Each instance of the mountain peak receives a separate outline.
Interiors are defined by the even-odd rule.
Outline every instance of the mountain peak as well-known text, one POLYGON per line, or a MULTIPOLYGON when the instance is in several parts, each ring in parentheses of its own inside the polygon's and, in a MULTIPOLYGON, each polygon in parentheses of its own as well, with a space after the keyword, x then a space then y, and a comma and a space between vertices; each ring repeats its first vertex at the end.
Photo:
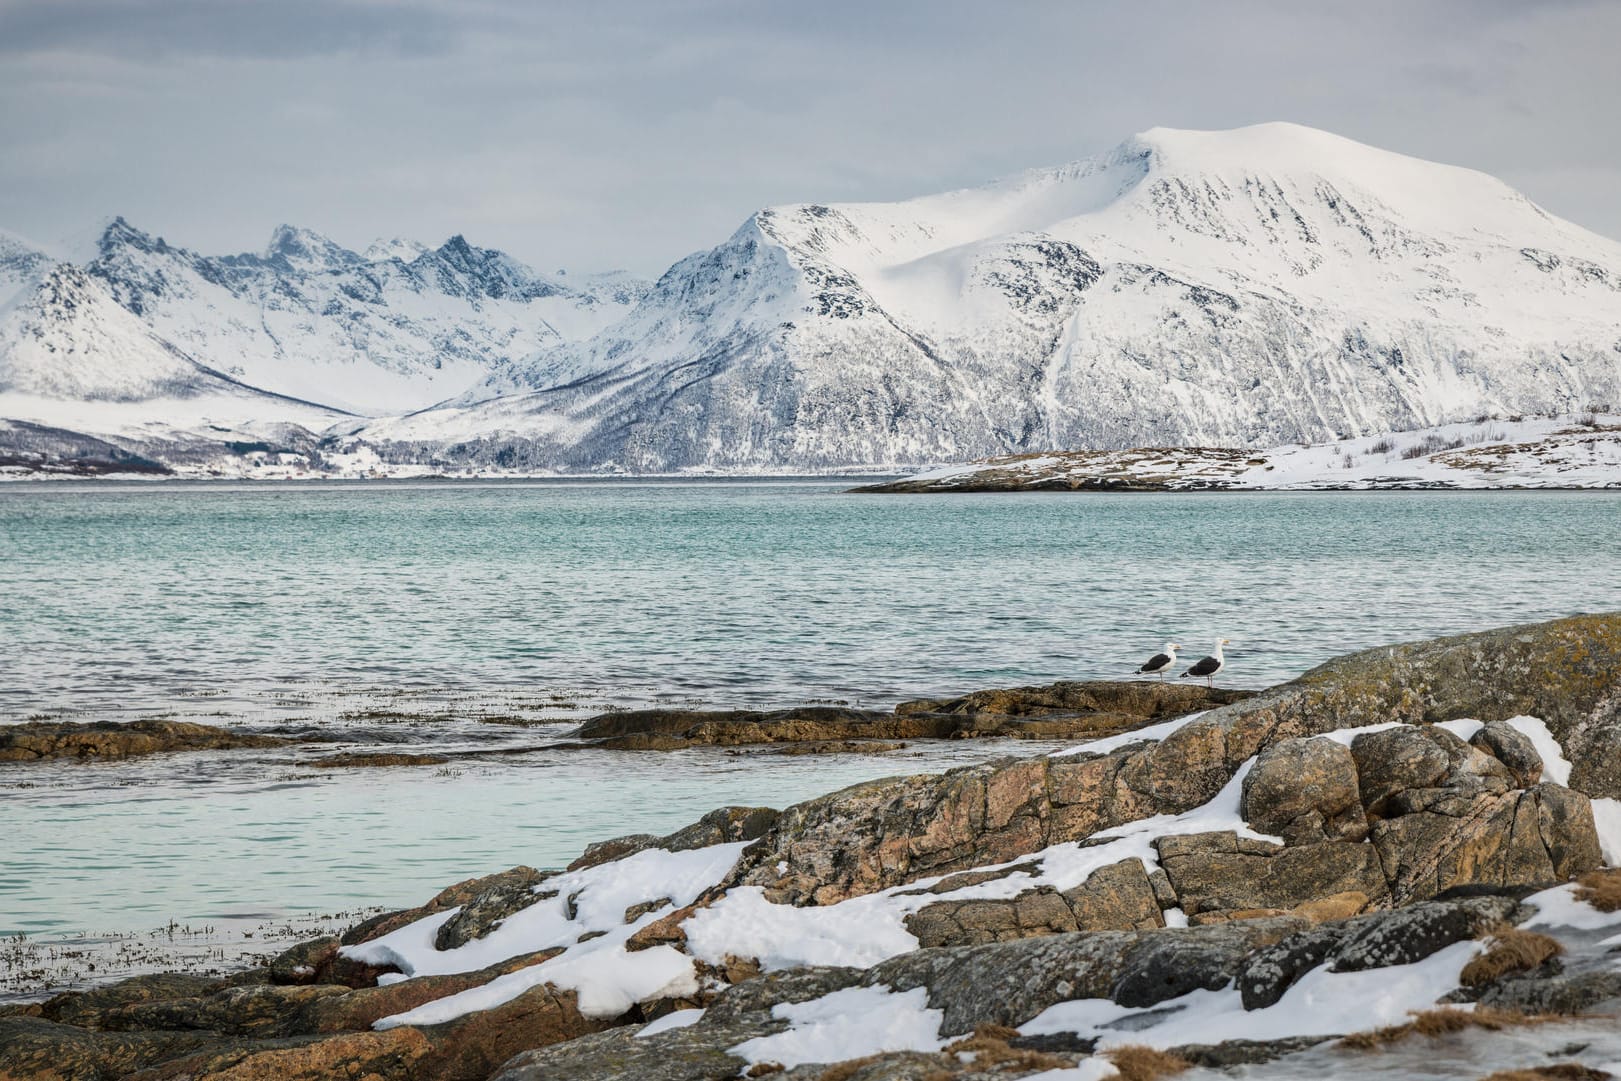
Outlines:
POLYGON ((162 238, 156 238, 130 224, 121 214, 113 217, 102 229, 97 242, 97 255, 105 256, 123 247, 133 247, 143 250, 151 250, 163 246, 162 238))
POLYGON ((264 252, 264 260, 303 270, 335 270, 355 265, 365 261, 361 256, 337 244, 326 236, 309 229, 282 224, 275 229, 264 252))
POLYGON ((428 246, 417 241, 402 237, 396 237, 389 239, 379 238, 366 248, 363 254, 366 259, 376 262, 396 259, 408 263, 431 250, 428 246))

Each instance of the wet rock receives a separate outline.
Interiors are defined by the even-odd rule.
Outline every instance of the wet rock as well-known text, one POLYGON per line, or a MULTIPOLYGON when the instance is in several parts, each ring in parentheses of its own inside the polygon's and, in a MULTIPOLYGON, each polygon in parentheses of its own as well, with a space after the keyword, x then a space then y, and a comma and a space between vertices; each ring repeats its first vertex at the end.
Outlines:
POLYGON ((585 746, 627 750, 668 750, 697 745, 730 746, 783 743, 839 745, 851 741, 983 738, 1064 739, 1112 735, 1177 715, 1244 699, 1252 692, 1153 682, 1113 682, 1101 681, 983 691, 953 699, 907 702, 890 712, 818 706, 772 711, 701 711, 660 709, 613 712, 588 719, 571 736, 585 746))
MULTIPOLYGON (((1229 689, 1212 690, 1192 684, 1163 683, 1158 681, 1098 681, 1090 682, 1061 682, 1046 686, 985 690, 945 700, 914 700, 895 706, 896 715, 932 714, 1031 717, 1114 714, 1141 723, 1158 721, 1249 697, 1251 692, 1229 689)), ((1138 726, 1127 722, 1117 727, 1127 729, 1138 726)))
POLYGON ((1335 841, 1286 847, 1241 837, 1229 830, 1204 834, 1166 836, 1156 842, 1161 864, 1184 911, 1190 915, 1235 910, 1290 909, 1327 896, 1350 892, 1359 892, 1378 905, 1389 894, 1377 851, 1367 844, 1335 841))
POLYGON ((1508 769, 1516 788, 1529 788, 1541 781, 1544 765, 1530 738, 1504 721, 1492 721, 1487 723, 1468 741, 1474 746, 1495 757, 1508 769))
POLYGON ((485 937, 505 919, 538 901, 536 887, 552 875, 526 866, 518 866, 501 873, 479 880, 478 892, 462 904, 460 911, 437 930, 434 948, 441 950, 455 949, 471 941, 485 937))
POLYGON ((1284 740, 1263 750, 1242 785, 1241 814, 1256 832, 1280 836, 1289 844, 1304 844, 1329 840, 1358 841, 1366 839, 1368 827, 1360 798, 1358 770, 1350 749, 1332 740, 1311 738, 1284 740))
POLYGON ((452 761, 448 756, 422 753, 380 752, 346 752, 314 759, 301 763, 307 767, 322 769, 351 768, 382 768, 433 765, 443 765, 452 761))
POLYGON ((1262 1064, 1322 1044, 1333 1037, 1307 1036, 1272 1040, 1233 1039, 1214 1045, 1182 1045, 1174 1049, 1175 1055, 1192 1065, 1224 1071, 1237 1066, 1262 1064))
POLYGON ((242 733, 214 726, 175 721, 143 720, 131 722, 63 722, 49 721, 0 726, 0 763, 37 761, 56 758, 119 759, 167 752, 280 746, 287 741, 270 736, 242 733))

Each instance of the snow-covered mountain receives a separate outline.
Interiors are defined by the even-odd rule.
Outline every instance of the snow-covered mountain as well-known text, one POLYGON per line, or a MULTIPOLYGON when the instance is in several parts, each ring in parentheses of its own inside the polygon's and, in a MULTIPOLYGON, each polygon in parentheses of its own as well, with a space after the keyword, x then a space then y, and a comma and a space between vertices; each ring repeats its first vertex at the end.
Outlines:
POLYGON ((1496 179, 1470 170, 1421 161, 1292 124, 1269 124, 1219 133, 1151 129, 1101 156, 967 190, 895 203, 785 206, 758 211, 724 244, 675 264, 627 317, 589 339, 539 350, 445 407, 361 426, 349 437, 393 458, 478 466, 657 471, 696 467, 736 469, 941 461, 1040 448, 1194 444, 1260 447, 1417 427, 1495 411, 1550 412, 1621 400, 1621 245, 1554 217, 1496 179))
POLYGON ((20 294, 35 285, 56 261, 41 249, 10 233, 0 230, 0 319, 20 294))
POLYGON ((193 357, 255 387, 359 413, 382 414, 413 410, 459 394, 505 361, 597 331, 622 316, 639 297, 634 281, 617 288, 583 288, 538 274, 499 251, 474 247, 459 235, 432 251, 399 240, 373 248, 380 258, 355 253, 309 230, 280 226, 262 253, 209 257, 170 245, 116 218, 101 237, 98 256, 85 267, 120 305, 140 317, 162 338, 193 357))
POLYGON ((114 220, 88 263, 67 268, 23 242, 0 235, 0 416, 101 436, 159 425, 169 409, 188 440, 219 425, 297 423, 325 458, 432 471, 788 471, 939 462, 1037 450, 1172 445, 1262 447, 1420 428, 1487 414, 1571 412, 1621 402, 1621 245, 1554 217, 1499 181, 1475 171, 1408 158, 1297 125, 1269 124, 1223 132, 1151 130, 1100 156, 970 189, 893 203, 785 206, 758 211, 721 245, 681 260, 651 286, 621 275, 542 274, 457 236, 434 250, 397 238, 356 253, 310 231, 282 226, 261 253, 203 257, 114 220))

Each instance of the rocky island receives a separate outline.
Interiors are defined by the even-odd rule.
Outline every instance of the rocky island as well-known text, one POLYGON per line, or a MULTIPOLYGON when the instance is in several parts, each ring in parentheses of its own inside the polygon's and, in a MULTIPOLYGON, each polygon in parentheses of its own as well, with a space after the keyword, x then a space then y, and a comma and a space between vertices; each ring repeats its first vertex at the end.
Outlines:
POLYGON ((918 738, 1070 721, 1086 740, 1061 753, 868 782, 785 808, 723 807, 666 837, 634 836, 591 846, 566 869, 516 868, 451 886, 416 909, 382 914, 231 977, 158 974, 0 1009, 0 1079, 371 1079, 375 1081, 703 1081, 771 1075, 801 1081, 965 1081, 1216 1076, 1242 1065, 1251 1077, 1391 1076, 1404 1056, 1421 1055, 1428 1077, 1600 1078, 1621 1067, 1621 971, 1609 951, 1621 937, 1621 722, 1621 615, 1611 613, 1375 649, 1340 658, 1261 694, 1220 696, 1144 683, 1128 694, 1080 684, 963 696, 876 716, 630 713, 586 723, 573 739, 649 750, 708 742, 918 738))
POLYGON ((1049 491, 1072 492, 1505 489, 1621 489, 1621 417, 1597 407, 1584 414, 1535 417, 1482 415, 1470 421, 1387 434, 1363 436, 1313 444, 1290 444, 1266 449, 1190 446, 1033 452, 1006 455, 925 471, 907 477, 852 489, 861 493, 904 494, 1049 491))

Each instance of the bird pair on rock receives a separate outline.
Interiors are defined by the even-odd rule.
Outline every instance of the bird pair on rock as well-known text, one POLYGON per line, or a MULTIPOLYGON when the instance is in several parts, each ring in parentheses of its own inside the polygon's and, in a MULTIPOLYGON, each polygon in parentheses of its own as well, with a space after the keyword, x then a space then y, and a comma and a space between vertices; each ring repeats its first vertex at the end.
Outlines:
MULTIPOLYGON (((1190 676, 1207 678, 1207 686, 1213 686, 1213 677, 1224 668, 1223 646, 1232 640, 1224 638, 1217 638, 1213 654, 1203 658, 1190 666, 1179 678, 1190 676)), ((1182 648, 1177 642, 1167 642, 1163 652, 1156 654, 1137 670, 1141 674, 1159 674, 1163 682, 1165 672, 1175 665, 1177 651, 1182 648)))

